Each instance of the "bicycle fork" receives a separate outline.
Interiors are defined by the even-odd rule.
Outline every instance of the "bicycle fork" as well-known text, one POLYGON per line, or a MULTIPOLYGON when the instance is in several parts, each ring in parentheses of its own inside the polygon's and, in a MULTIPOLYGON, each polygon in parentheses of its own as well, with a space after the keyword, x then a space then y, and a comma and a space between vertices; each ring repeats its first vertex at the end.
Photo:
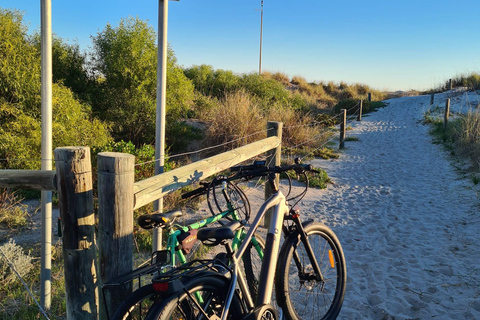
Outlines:
MULTIPOLYGON (((286 220, 291 220, 295 223, 296 231, 299 237, 305 248, 305 250, 309 259, 314 272, 313 279, 305 273, 297 250, 295 249, 293 253, 293 259, 296 265, 299 275, 300 279, 307 280, 314 280, 320 282, 324 282, 324 278, 319 265, 313 251, 304 228, 300 220, 300 216, 299 212, 292 209, 289 216, 286 217, 286 220)), ((330 263, 333 264, 331 253, 329 252, 330 263)))

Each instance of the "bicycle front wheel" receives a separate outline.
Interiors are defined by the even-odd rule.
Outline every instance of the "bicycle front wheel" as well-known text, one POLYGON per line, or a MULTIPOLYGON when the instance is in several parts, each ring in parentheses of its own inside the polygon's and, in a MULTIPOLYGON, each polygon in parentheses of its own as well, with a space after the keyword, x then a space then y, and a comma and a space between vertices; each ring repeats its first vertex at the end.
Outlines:
POLYGON ((278 303, 284 311, 286 318, 291 320, 310 319, 335 319, 339 314, 344 298, 346 286, 346 264, 342 248, 336 236, 331 229, 319 223, 312 223, 305 226, 305 231, 314 255, 323 276, 323 281, 316 281, 316 276, 304 245, 298 233, 294 233, 287 238, 282 248, 279 258, 276 276, 276 291, 278 303))
MULTIPOLYGON (((146 320, 186 320, 209 319, 220 319, 228 292, 230 281, 224 277, 211 274, 207 276, 194 277, 186 284, 184 290, 164 300, 160 300, 152 306, 147 316, 146 320)), ((240 320, 243 315, 243 309, 239 297, 235 293, 230 307, 227 320, 240 320)))

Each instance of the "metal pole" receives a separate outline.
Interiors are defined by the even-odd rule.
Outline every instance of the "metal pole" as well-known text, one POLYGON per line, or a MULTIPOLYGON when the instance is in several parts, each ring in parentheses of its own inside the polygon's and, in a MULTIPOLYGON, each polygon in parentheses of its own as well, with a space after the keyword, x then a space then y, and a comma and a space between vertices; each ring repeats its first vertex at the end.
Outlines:
POLYGON ((262 72, 262 45, 263 27, 263 0, 261 2, 261 18, 260 35, 260 48, 259 65, 259 74, 263 73, 262 72))
MULTIPOLYGON (((51 0, 41 0, 41 128, 42 132, 41 155, 41 170, 52 170, 52 35, 51 28, 51 0)), ((51 253, 52 231, 52 191, 41 191, 41 210, 42 214, 41 235, 41 304, 46 310, 50 309, 51 303, 51 253)))
MULTIPOLYGON (((160 174, 164 172, 165 146, 165 132, 166 98, 167 55, 167 48, 168 44, 167 39, 168 15, 168 0, 159 0, 158 34, 157 68, 157 91, 156 114, 156 131, 155 154, 155 174, 160 174)), ((154 252, 160 250, 162 246, 162 233, 160 228, 155 228, 153 232, 152 248, 154 252)), ((163 210, 163 198, 159 198, 154 204, 154 210, 163 210)))

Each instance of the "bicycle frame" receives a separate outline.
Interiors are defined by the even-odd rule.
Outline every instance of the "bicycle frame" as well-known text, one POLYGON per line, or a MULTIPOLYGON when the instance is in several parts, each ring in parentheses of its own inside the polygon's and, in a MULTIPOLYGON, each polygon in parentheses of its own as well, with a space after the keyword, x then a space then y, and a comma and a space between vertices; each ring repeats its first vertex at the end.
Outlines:
POLYGON ((260 208, 250 228, 238 250, 233 257, 234 264, 231 284, 223 313, 221 319, 226 320, 237 282, 246 300, 247 306, 249 309, 266 304, 270 304, 272 297, 274 277, 278 256, 282 226, 283 226, 284 217, 288 214, 289 210, 284 195, 279 191, 271 196, 260 208), (263 257, 260 275, 260 285, 256 302, 254 302, 249 291, 245 280, 243 276, 238 277, 239 271, 238 262, 243 256, 250 241, 252 240, 254 233, 258 228, 262 219, 270 208, 274 208, 268 231, 266 240, 265 253, 263 257))
MULTIPOLYGON (((275 276, 282 232, 287 235, 287 231, 284 227, 284 220, 294 220, 301 239, 305 246, 317 279, 321 281, 323 277, 308 240, 305 232, 298 216, 293 216, 289 215, 290 211, 285 198, 281 191, 277 191, 261 206, 250 228, 238 250, 232 258, 234 264, 232 268, 232 279, 225 305, 221 319, 226 320, 237 282, 244 298, 248 309, 252 310, 257 307, 271 304, 275 276), (257 298, 254 302, 249 291, 244 277, 239 275, 238 261, 242 258, 248 244, 252 239, 255 233, 266 213, 271 207, 273 212, 268 229, 265 247, 265 253, 263 257, 257 298)), ((295 253, 294 259, 298 267, 300 265, 298 255, 295 253)))

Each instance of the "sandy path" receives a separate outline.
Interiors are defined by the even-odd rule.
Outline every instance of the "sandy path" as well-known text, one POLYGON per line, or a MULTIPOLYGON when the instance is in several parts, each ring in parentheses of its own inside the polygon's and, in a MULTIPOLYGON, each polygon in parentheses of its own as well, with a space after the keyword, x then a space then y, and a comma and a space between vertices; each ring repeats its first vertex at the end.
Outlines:
POLYGON ((345 143, 347 147, 338 160, 315 160, 315 164, 325 169, 335 182, 334 186, 322 191, 312 191, 303 202, 304 213, 324 222, 333 229, 341 241, 347 261, 348 281, 346 297, 339 319, 480 319, 480 251, 478 244, 480 237, 477 233, 480 228, 479 200, 471 180, 462 178, 452 165, 447 154, 440 146, 433 144, 427 127, 420 122, 430 96, 396 98, 389 101, 389 106, 363 118, 362 122, 353 124, 354 128, 348 135, 357 136, 360 140, 345 143))

